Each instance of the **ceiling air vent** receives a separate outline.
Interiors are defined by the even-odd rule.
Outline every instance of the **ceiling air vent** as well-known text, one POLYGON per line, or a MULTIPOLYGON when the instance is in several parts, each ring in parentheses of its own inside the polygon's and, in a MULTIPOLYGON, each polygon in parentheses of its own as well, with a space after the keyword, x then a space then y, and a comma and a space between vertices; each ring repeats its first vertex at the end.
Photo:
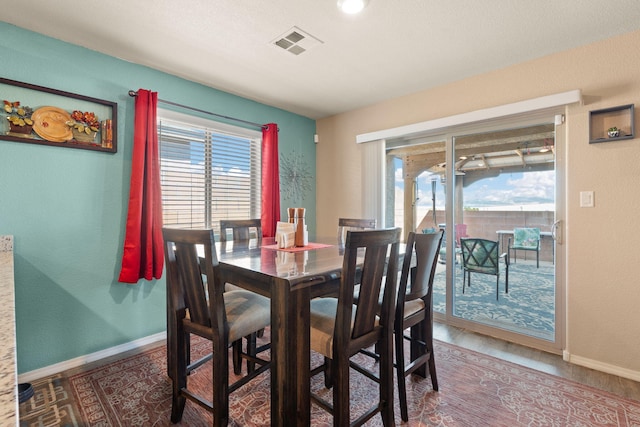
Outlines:
POLYGON ((281 35, 271 42, 273 44, 295 55, 298 55, 317 45, 322 44, 323 42, 307 33, 296 27, 293 28, 281 35))

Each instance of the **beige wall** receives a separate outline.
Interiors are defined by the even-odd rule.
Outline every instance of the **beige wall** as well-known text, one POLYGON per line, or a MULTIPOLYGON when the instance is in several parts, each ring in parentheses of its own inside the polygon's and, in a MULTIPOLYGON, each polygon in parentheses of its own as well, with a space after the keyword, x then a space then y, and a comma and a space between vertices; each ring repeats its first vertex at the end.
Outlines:
MULTIPOLYGON (((335 234, 338 216, 362 217, 361 145, 355 143, 356 135, 524 100, 575 89, 582 90, 584 104, 569 106, 567 118, 566 258, 567 320, 565 353, 574 362, 640 380, 640 272, 640 257, 634 249, 636 241, 640 241, 640 228, 635 225, 634 217, 640 209, 640 145, 638 139, 588 145, 588 111, 626 104, 635 104, 640 110, 640 32, 633 33, 418 93, 318 121, 317 172, 317 230, 319 235, 335 234), (579 208, 579 191, 595 190, 595 208, 579 208)), ((640 121, 636 110, 636 125, 640 121)))

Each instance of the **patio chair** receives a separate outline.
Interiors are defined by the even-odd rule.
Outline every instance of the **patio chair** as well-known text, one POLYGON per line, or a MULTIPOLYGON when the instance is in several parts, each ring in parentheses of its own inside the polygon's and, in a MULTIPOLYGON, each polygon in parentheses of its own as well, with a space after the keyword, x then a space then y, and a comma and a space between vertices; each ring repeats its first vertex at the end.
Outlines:
POLYGON ((456 245, 458 248, 461 246, 460 239, 465 238, 469 237, 467 233, 467 224, 462 223, 460 224, 455 224, 455 233, 456 245))
POLYGON ((509 252, 499 254, 499 242, 480 238, 468 238, 461 239, 463 279, 463 294, 467 283, 471 288, 471 272, 492 275, 496 275, 496 299, 499 300, 500 259, 504 259, 505 265, 505 293, 508 293, 508 284, 509 252))
POLYGON ((536 265, 539 269, 540 240, 541 236, 539 228, 515 228, 513 236, 513 244, 510 236, 508 243, 508 251, 513 250, 514 252, 513 260, 516 262, 517 256, 517 250, 534 251, 536 252, 536 265))
MULTIPOLYGON (((456 243, 454 250, 455 250, 455 262, 456 264, 460 261, 458 259, 461 253, 460 244, 460 239, 468 237, 466 224, 455 224, 454 229, 454 235, 456 243)), ((439 255, 440 263, 446 263, 446 231, 443 236, 440 253, 439 255)), ((435 228, 422 230, 426 234, 435 232, 435 228)), ((444 231, 444 227, 442 230, 444 231)))

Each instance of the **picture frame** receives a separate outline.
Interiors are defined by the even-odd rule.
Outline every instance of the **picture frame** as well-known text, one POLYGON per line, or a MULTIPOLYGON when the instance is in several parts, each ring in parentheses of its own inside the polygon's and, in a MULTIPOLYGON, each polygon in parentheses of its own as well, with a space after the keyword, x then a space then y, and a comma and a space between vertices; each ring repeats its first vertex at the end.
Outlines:
POLYGON ((3 108, 0 112, 0 140, 113 153, 117 153, 117 103, 101 99, 9 79, 0 77, 0 98, 3 102, 3 108))

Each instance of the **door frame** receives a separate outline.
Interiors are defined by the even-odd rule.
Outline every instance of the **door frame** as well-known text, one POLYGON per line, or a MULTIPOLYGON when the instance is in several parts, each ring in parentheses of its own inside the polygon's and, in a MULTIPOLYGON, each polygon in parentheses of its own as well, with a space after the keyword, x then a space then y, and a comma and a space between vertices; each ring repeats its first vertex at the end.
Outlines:
MULTIPOLYGON (((455 284, 455 241, 453 224, 455 223, 455 191, 447 191, 446 196, 446 266, 446 314, 434 313, 435 320, 458 327, 552 353, 562 355, 565 348, 566 302, 565 272, 566 248, 563 226, 566 222, 566 207, 565 203, 566 185, 565 175, 566 169, 566 107, 528 114, 527 117, 516 118, 451 130, 446 134, 446 165, 455 165, 455 137, 464 135, 495 131, 506 128, 516 128, 551 122, 555 123, 555 220, 557 225, 555 243, 555 333, 554 340, 550 341, 494 327, 453 316, 453 292, 455 284)), ((447 182, 455 182, 455 171, 447 166, 445 174, 447 182)))
MULTIPOLYGON (((552 342, 522 335, 517 333, 470 322, 452 316, 453 297, 450 290, 453 285, 453 273, 447 268, 447 313, 444 317, 439 313, 435 313, 436 320, 482 333, 556 354, 562 354, 565 347, 566 327, 566 292, 565 279, 566 245, 564 229, 566 222, 566 207, 565 203, 566 185, 566 137, 567 127, 564 121, 567 116, 567 105, 581 100, 580 91, 571 91, 555 96, 544 97, 546 105, 541 106, 539 98, 510 105, 481 110, 484 120, 477 119, 470 122, 464 120, 466 116, 480 117, 476 114, 469 113, 422 123, 357 136, 357 142, 363 143, 363 191, 363 214, 368 217, 376 218, 381 225, 385 225, 385 182, 386 172, 385 149, 387 139, 400 138, 403 134, 414 138, 419 133, 420 137, 441 139, 445 134, 446 142, 446 161, 448 166, 454 164, 453 138, 458 135, 488 131, 494 128, 514 127, 543 122, 554 122, 556 126, 556 220, 558 225, 555 255, 556 268, 555 327, 555 340, 552 342), (504 112, 517 104, 515 115, 504 112), (522 106, 528 104, 528 109, 522 106), (418 127, 424 129, 418 132, 418 127)), ((454 192, 447 192, 446 207, 446 224, 453 224, 454 192)), ((446 226, 447 244, 452 245, 454 241, 453 232, 454 227, 446 226)), ((447 249, 447 265, 453 265, 454 251, 452 247, 447 249)), ((454 170, 447 167, 445 176, 448 182, 454 182, 454 170)))

